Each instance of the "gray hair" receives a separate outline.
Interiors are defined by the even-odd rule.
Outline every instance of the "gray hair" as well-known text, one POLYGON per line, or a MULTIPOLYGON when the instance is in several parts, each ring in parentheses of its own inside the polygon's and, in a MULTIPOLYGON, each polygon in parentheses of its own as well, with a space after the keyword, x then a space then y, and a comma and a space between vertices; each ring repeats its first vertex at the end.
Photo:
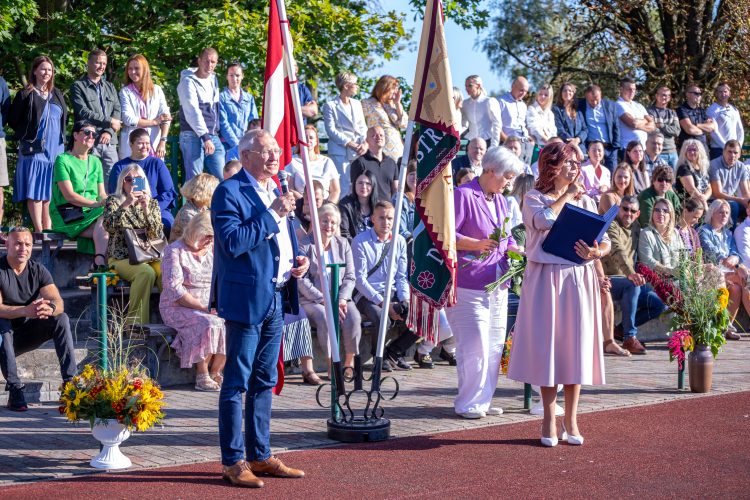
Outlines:
POLYGON ((647 137, 647 142, 651 140, 661 138, 663 141, 665 138, 661 131, 655 130, 657 131, 650 132, 647 137))
POLYGON ((335 234, 340 235, 341 215, 339 208, 333 203, 329 202, 325 202, 321 207, 317 209, 319 219, 326 215, 331 215, 334 220, 336 225, 336 229, 335 234))
POLYGON ((258 140, 262 137, 268 136, 275 139, 271 133, 263 129, 252 129, 254 130, 247 131, 242 137, 239 142, 238 149, 239 152, 251 150, 258 140))
POLYGON ((623 203, 627 203, 630 205, 634 205, 639 208, 639 200, 637 196, 633 195, 625 195, 621 198, 620 202, 620 206, 623 203))
POLYGON ((505 147, 499 146, 493 146, 488 149, 482 160, 483 172, 492 172, 496 175, 503 175, 508 172, 518 175, 524 172, 524 164, 515 154, 505 147))
POLYGON ((486 140, 480 137, 475 137, 469 141, 468 145, 476 145, 480 143, 480 142, 484 144, 485 150, 488 146, 486 140))

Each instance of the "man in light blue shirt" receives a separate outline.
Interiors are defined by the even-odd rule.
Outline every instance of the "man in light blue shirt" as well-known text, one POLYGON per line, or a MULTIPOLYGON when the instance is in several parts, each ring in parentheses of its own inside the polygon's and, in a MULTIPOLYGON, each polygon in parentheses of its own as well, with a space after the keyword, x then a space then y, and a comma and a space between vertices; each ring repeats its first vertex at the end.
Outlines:
MULTIPOLYGON (((411 367, 404 359, 405 353, 416 341, 419 337, 407 329, 404 322, 408 313, 409 295, 409 288, 407 270, 407 250, 404 238, 397 234, 392 240, 392 230, 395 213, 393 205, 387 201, 379 201, 374 208, 372 217, 373 227, 357 235, 352 242, 352 251, 354 263, 356 293, 355 301, 359 310, 373 325, 375 331, 379 331, 386 284, 389 255, 391 251, 396 251, 396 266, 393 285, 393 297, 389 309, 389 328, 395 325, 390 322, 396 322, 395 327, 399 329, 400 335, 387 346, 384 358, 383 370, 388 371, 394 366, 399 369, 410 371, 411 367)), ((377 336, 372 335, 372 351, 375 356, 377 336)))
POLYGON ((619 122, 615 103, 602 97, 601 90, 598 85, 592 84, 585 89, 585 98, 579 100, 578 109, 582 114, 587 126, 587 138, 586 143, 587 147, 592 142, 600 142, 604 145, 605 154, 603 163, 612 173, 617 165, 620 137, 619 122))
POLYGON ((498 99, 500 107, 501 129, 500 137, 503 143, 510 137, 514 136, 520 138, 523 145, 521 157, 522 161, 527 164, 530 162, 532 149, 526 124, 527 106, 523 99, 528 94, 529 86, 527 79, 523 76, 519 76, 513 81, 510 92, 506 93, 498 99))

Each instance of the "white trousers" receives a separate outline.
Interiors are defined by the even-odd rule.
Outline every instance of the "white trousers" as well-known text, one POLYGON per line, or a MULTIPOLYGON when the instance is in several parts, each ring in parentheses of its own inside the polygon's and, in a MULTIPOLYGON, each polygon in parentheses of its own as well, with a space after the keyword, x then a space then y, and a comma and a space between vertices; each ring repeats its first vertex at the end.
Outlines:
POLYGON ((506 336, 508 294, 507 289, 495 290, 491 295, 482 290, 474 290, 457 288, 458 300, 456 305, 447 309, 447 315, 456 343, 456 352, 458 383, 458 394, 454 402, 455 413, 464 413, 470 411, 486 411, 490 408, 495 389, 497 385, 502 351, 506 336))

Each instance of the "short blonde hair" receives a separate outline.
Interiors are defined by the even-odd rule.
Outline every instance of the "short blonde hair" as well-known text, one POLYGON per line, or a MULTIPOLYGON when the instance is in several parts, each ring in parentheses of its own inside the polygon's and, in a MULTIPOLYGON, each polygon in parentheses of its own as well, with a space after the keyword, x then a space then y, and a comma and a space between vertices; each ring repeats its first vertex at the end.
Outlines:
POLYGON ((201 173, 191 179, 184 184, 180 190, 181 194, 199 208, 205 207, 210 204, 214 192, 220 181, 211 174, 205 173, 201 173))
POLYGON ((206 236, 214 236, 214 230, 212 225, 209 211, 203 211, 191 218, 186 227, 181 237, 182 240, 189 246, 195 248, 195 246, 200 240, 206 236))
POLYGON ((318 214, 319 220, 324 215, 332 215, 337 226, 336 230, 336 234, 339 234, 339 231, 341 223, 341 214, 336 204, 329 202, 325 202, 318 210, 318 214))
POLYGON ((124 180, 130 173, 135 172, 142 177, 143 177, 145 182, 144 187, 144 191, 149 197, 153 197, 151 191, 145 172, 141 166, 136 163, 130 163, 123 168, 117 178, 117 184, 114 195, 122 202, 125 200, 126 196, 123 189, 124 180))

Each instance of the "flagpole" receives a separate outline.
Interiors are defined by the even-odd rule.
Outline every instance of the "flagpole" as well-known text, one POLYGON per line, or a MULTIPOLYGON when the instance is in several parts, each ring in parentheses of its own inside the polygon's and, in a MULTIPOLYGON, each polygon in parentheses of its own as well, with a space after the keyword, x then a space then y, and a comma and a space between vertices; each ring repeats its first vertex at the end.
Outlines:
POLYGON ((414 121, 409 120, 405 135, 404 150, 401 160, 399 175, 398 189, 391 240, 392 244, 389 252, 383 303, 378 334, 376 356, 373 366, 373 372, 371 386, 371 392, 375 393, 380 390, 381 374, 385 341, 387 330, 395 269, 395 264, 397 255, 396 246, 396 240, 399 234, 401 215, 403 208, 403 201, 406 183, 408 161, 412 147, 412 141, 414 121))
POLYGON ((332 380, 335 380, 335 387, 339 395, 345 394, 343 375, 332 305, 330 294, 326 291, 330 290, 328 276, 326 270, 326 254, 322 244, 319 219, 315 200, 313 179, 309 166, 308 146, 304 129, 304 121, 301 109, 296 71, 294 66, 293 47, 285 6, 284 0, 276 0, 279 16, 284 50, 282 63, 285 64, 290 80, 291 94, 300 151, 306 185, 305 190, 309 207, 315 246, 315 251, 318 257, 318 276, 324 301, 325 315, 332 360, 332 380))

